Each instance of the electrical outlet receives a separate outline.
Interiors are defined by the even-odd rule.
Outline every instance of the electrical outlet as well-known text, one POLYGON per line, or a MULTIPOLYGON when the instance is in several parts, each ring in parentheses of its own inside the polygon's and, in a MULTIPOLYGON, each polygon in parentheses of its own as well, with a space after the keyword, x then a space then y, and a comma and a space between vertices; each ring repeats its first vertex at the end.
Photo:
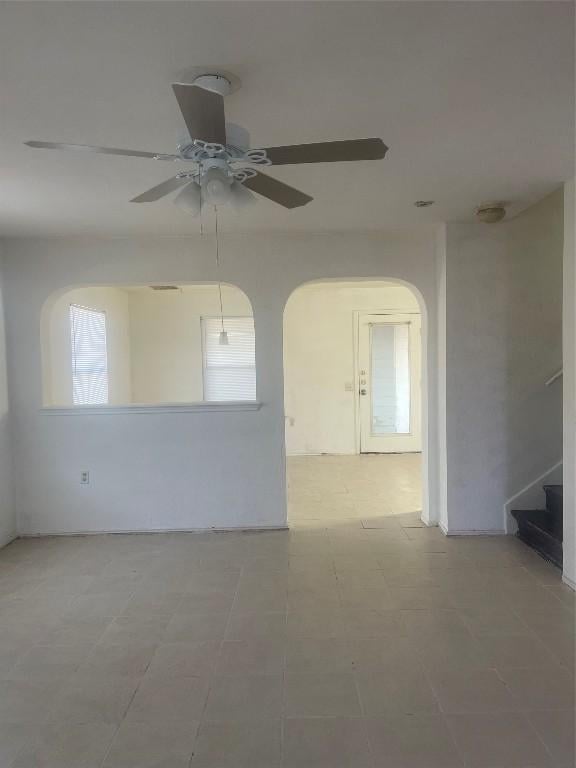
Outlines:
POLYGON ((85 470, 81 471, 80 478, 80 483, 83 484, 89 484, 90 480, 89 475, 89 471, 85 470))

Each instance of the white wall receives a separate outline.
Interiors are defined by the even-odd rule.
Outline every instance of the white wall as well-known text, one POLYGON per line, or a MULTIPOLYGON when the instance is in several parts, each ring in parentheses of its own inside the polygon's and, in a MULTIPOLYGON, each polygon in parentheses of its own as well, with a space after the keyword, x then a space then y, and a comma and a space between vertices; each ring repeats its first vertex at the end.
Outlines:
MULTIPOLYGON (((16 534, 16 524, 14 506, 12 478, 12 459, 6 369, 6 352, 4 318, 3 285, 2 273, 0 271, 0 546, 4 545, 13 539, 16 534)), ((0 267, 1 263, 1 251, 0 253, 0 267)))
MULTIPOLYGON (((153 291, 148 286, 129 291, 130 345, 132 380, 132 403, 142 403, 194 402, 203 400, 203 370, 201 316, 219 316, 220 306, 217 285, 200 285, 196 286, 183 286, 177 291, 153 291)), ((252 316, 251 303, 243 292, 232 286, 222 286, 223 314, 230 316, 252 316)))
POLYGON ((448 530, 447 464, 447 427, 446 374, 447 356, 446 311, 447 307, 446 284, 447 256, 447 227, 444 223, 437 228, 435 239, 435 251, 437 286, 437 305, 438 309, 437 320, 437 336, 438 340, 437 351, 437 362, 438 378, 436 407, 437 411, 437 442, 435 448, 438 459, 438 477, 436 505, 439 525, 444 532, 448 530))
MULTIPOLYGON (((432 402, 436 401, 436 280, 433 235, 425 233, 224 236, 221 242, 221 278, 243 290, 253 304, 256 332, 257 389, 263 408, 255 412, 159 413, 111 415, 49 415, 41 411, 40 310, 49 295, 70 285, 121 285, 215 281, 214 244, 211 238, 82 239, 6 240, 6 287, 10 385, 14 423, 15 486, 19 528, 23 533, 282 525, 286 521, 282 336, 284 304, 295 288, 306 282, 325 279, 375 278, 405 281, 413 285, 426 302, 423 335, 427 339, 425 376, 432 402), (79 485, 79 472, 90 469, 90 485, 79 485)), ((423 436, 431 486, 437 481, 436 458, 436 411, 424 409, 423 436)), ((437 510, 424 508, 424 517, 433 519, 437 510)), ((438 498, 434 486, 429 498, 438 498)))
POLYGON ((355 384, 355 341, 354 312, 359 311, 367 313, 382 310, 418 312, 419 306, 416 297, 408 287, 377 282, 372 284, 347 282, 306 285, 295 291, 287 302, 284 317, 284 354, 286 433, 287 454, 356 454, 355 385, 347 392, 345 384, 355 384))
POLYGON ((576 309, 576 276, 575 231, 576 227, 575 212, 576 206, 575 183, 572 179, 565 187, 564 214, 564 265, 563 334, 564 372, 563 376, 564 410, 563 418, 564 432, 564 563, 564 580, 576 589, 576 309))
POLYGON ((45 405, 71 405, 73 401, 72 386, 70 315, 70 304, 76 304, 106 313, 106 337, 107 345, 109 405, 131 402, 131 384, 128 292, 121 288, 111 287, 82 287, 70 290, 48 299, 42 313, 42 351, 44 396, 43 400, 45 405))
POLYGON ((492 227, 478 223, 448 225, 446 249, 446 371, 447 522, 449 531, 503 531, 505 501, 562 459, 562 395, 560 383, 547 388, 544 383, 562 364, 562 294, 563 196, 561 190, 509 221, 492 227))

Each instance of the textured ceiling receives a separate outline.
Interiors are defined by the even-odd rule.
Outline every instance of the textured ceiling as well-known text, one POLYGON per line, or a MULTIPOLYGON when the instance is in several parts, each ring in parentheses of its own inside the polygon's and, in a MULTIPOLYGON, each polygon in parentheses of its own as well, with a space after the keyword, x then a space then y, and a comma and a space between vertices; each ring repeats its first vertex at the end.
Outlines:
POLYGON ((391 149, 383 162, 277 168, 269 173, 315 196, 309 206, 289 212, 265 200, 242 214, 222 211, 223 229, 286 231, 401 228, 469 217, 475 205, 487 198, 510 201, 514 212, 542 197, 574 173, 573 144, 574 84, 572 3, 538 2, 324 2, 122 2, 0 2, 0 235, 91 233, 114 235, 147 234, 177 235, 199 231, 199 223, 166 201, 150 205, 129 204, 130 198, 170 176, 173 166, 142 159, 44 152, 21 146, 28 139, 89 143, 170 153, 184 136, 184 125, 170 87, 171 81, 184 79, 191 68, 205 65, 234 72, 243 86, 226 99, 227 119, 248 129, 252 147, 379 135, 391 149), (415 209, 414 200, 436 199, 433 208, 415 209))

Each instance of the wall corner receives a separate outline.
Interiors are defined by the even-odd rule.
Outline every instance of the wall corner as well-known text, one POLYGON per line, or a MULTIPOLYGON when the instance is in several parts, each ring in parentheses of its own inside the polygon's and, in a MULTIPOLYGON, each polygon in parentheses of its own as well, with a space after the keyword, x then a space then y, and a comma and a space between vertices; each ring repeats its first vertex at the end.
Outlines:
POLYGON ((563 472, 564 496, 563 501, 564 559, 563 576, 564 582, 573 588, 576 581, 576 400, 576 257, 575 251, 576 237, 576 219, 575 210, 576 204, 575 181, 573 178, 564 185, 564 240, 563 263, 563 459, 564 463, 563 472))

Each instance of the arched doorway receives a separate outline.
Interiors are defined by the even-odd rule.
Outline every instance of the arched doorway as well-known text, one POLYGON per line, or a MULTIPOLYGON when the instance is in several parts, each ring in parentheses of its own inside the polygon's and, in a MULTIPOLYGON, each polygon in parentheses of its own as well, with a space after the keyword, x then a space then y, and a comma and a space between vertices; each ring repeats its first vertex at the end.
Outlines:
POLYGON ((284 311, 284 364, 288 506, 288 522, 290 526, 321 527, 332 525, 355 529, 394 525, 421 526, 423 499, 427 502, 425 426, 426 409, 421 406, 426 397, 424 370, 425 334, 422 330, 423 310, 417 293, 399 281, 363 280, 319 281, 302 285, 291 294, 284 311))

